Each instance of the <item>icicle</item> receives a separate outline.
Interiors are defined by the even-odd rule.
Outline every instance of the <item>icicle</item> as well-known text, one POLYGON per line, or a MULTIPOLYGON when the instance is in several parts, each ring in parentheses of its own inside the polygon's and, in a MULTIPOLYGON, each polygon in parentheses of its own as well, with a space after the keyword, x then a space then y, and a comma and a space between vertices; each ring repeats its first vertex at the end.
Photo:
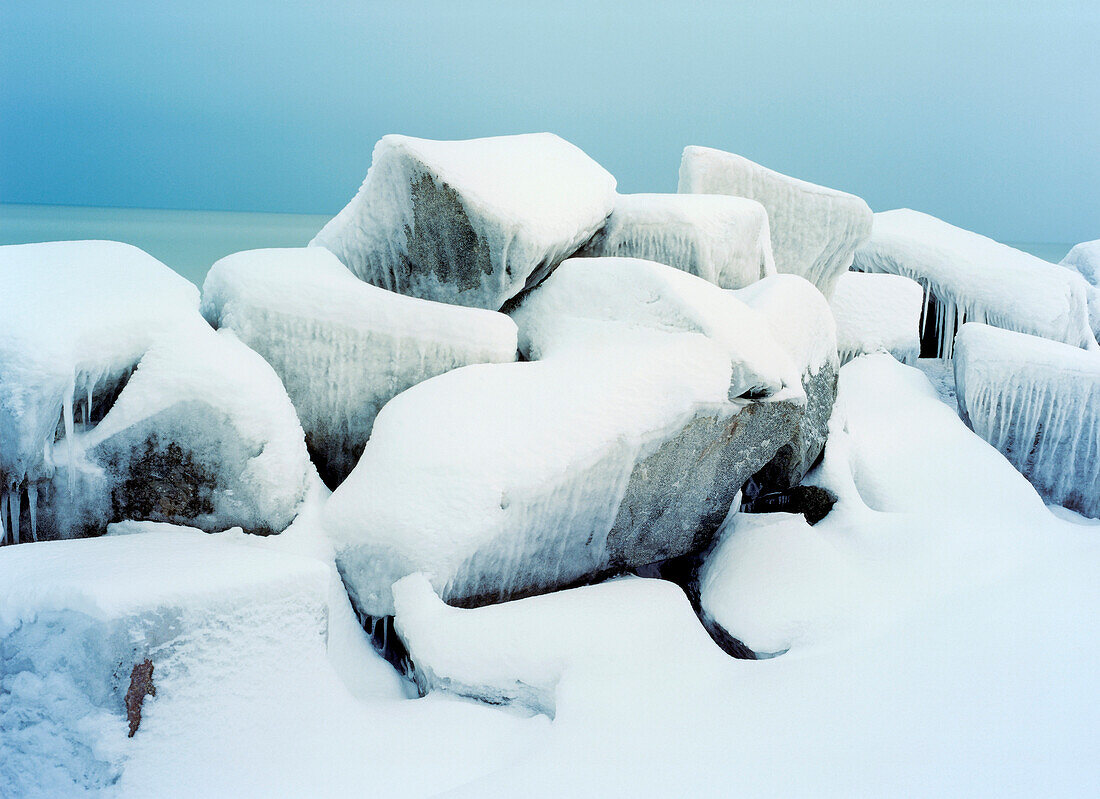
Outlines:
POLYGON ((13 541, 17 544, 20 543, 19 538, 20 513, 21 493, 21 488, 18 486, 8 492, 9 510, 9 515, 11 523, 13 541))
POLYGON ((91 426, 91 416, 93 404, 93 393, 94 381, 90 381, 87 390, 86 411, 84 417, 84 425, 85 429, 89 429, 91 426))
POLYGON ((75 480, 73 450, 74 426, 74 411, 75 373, 66 390, 63 400, 63 406, 62 410, 65 432, 67 462, 67 472, 69 497, 72 497, 73 485, 75 480))
POLYGON ((28 503, 32 540, 38 542, 37 533, 37 495, 38 491, 36 482, 28 482, 27 487, 28 503))
POLYGON ((8 540, 8 519, 6 495, 0 497, 0 546, 8 540))

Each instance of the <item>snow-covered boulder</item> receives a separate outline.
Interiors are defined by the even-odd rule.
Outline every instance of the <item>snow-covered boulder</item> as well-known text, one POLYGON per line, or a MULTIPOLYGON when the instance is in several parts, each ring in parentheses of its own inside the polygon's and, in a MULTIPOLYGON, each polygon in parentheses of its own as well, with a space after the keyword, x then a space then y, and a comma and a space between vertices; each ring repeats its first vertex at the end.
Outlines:
POLYGON ((434 141, 389 134, 376 143, 369 172, 357 195, 310 243, 328 248, 359 277, 382 288, 427 299, 497 310, 527 287, 539 282, 559 263, 587 243, 612 211, 616 182, 610 174, 573 145, 548 132, 457 141, 434 141))
POLYGON ((830 304, 836 322, 838 350, 842 364, 859 355, 882 351, 888 352, 902 363, 915 364, 920 355, 920 326, 924 295, 920 283, 900 275, 868 273, 849 271, 840 276, 830 304))
POLYGON ((961 328, 956 338, 954 364, 959 411, 969 426, 1006 456, 1046 499, 1091 517, 1100 518, 1100 355, 1053 341, 970 322, 961 328))
POLYGON ((1100 239, 1091 241, 1079 243, 1073 247, 1060 264, 1078 271, 1091 285, 1100 287, 1100 239))
POLYGON ((756 199, 767 209, 775 264, 778 272, 797 274, 812 282, 827 296, 831 295, 838 276, 850 267, 855 249, 867 239, 871 232, 872 212, 863 200, 851 194, 820 186, 775 172, 738 155, 707 147, 689 146, 684 149, 680 168, 678 192, 694 194, 723 194, 756 199))
POLYGON ((450 305, 397 294, 359 280, 325 248, 255 250, 231 255, 215 263, 204 283, 202 305, 204 315, 215 327, 232 329, 243 342, 262 355, 280 377, 298 413, 312 457, 325 481, 333 488, 349 474, 361 454, 379 410, 395 395, 419 382, 455 368, 474 363, 515 361, 517 328, 508 317, 498 312, 450 305))
MULTIPOLYGON (((381 411, 359 464, 324 506, 324 527, 337 544, 337 564, 360 611, 374 617, 393 614, 391 585, 405 575, 424 571, 447 603, 473 606, 546 591, 694 551, 705 545, 744 483, 794 437, 805 403, 796 362, 745 321, 753 314, 726 291, 671 267, 649 264, 664 275, 666 289, 681 281, 711 292, 713 331, 701 332, 698 320, 682 319, 664 329, 653 323, 667 312, 674 319, 684 298, 672 296, 656 310, 644 307, 657 282, 632 299, 616 300, 628 316, 620 321, 580 318, 557 325, 547 308, 517 312, 522 332, 527 318, 541 320, 526 331, 527 352, 540 361, 467 366, 418 384, 394 398, 381 411), (754 368, 745 369, 731 355, 734 346, 743 346, 754 368), (753 338, 743 343, 725 333, 738 326, 753 338), (757 401, 739 396, 757 386, 767 395, 757 401)), ((576 269, 604 276, 615 266, 596 259, 575 259, 522 305, 541 305, 540 296, 554 297, 576 269)))
MULTIPOLYGON (((196 323, 176 336, 160 340, 150 347, 102 420, 87 426, 80 424, 49 448, 46 455, 54 473, 51 482, 38 488, 37 532, 64 538, 101 532, 110 521, 145 519, 191 525, 209 530, 239 526, 252 533, 281 532, 292 520, 315 474, 306 451, 303 431, 278 376, 262 358, 239 341, 231 331, 214 332, 196 313, 196 323)), ((10 515, 15 528, 18 505, 10 515)), ((35 524, 33 512, 23 523, 35 524)))
POLYGON ((156 730, 178 732, 193 724, 209 725, 209 717, 201 711, 203 698, 220 697, 223 684, 264 683, 269 674, 325 653, 331 572, 321 560, 274 552, 194 531, 175 530, 7 548, 0 559, 0 733, 4 751, 0 763, 0 794, 7 796, 71 796, 114 786, 134 745, 156 730), (136 704, 131 689, 136 666, 149 662, 153 693, 136 704), (137 741, 126 741, 131 728, 137 741))
POLYGON ((1100 340, 1100 240, 1078 243, 1059 264, 1081 274, 1089 285, 1088 292, 1088 302, 1090 322, 1095 336, 1100 340))
POLYGON ((751 285, 732 294, 755 310, 766 320, 773 336, 799 370, 805 405, 795 434, 754 478, 752 489, 759 491, 783 490, 797 484, 820 456, 828 435, 828 423, 837 391, 838 362, 836 328, 829 306, 823 295, 809 282, 799 276, 779 274, 751 285))
POLYGON ((760 203, 746 198, 711 195, 669 194, 627 194, 616 197, 614 210, 605 225, 579 255, 595 257, 620 256, 647 259, 672 266, 705 279, 725 289, 739 289, 775 272, 767 212, 760 203))
MULTIPOLYGON (((854 267, 860 271, 902 275, 920 282, 925 292, 926 317, 935 315, 934 327, 939 358, 951 358, 955 331, 966 321, 982 322, 997 327, 1031 334, 1090 350, 1097 347, 1088 316, 1088 286, 1083 278, 1073 272, 973 232, 958 228, 934 217, 907 208, 875 213, 872 238, 856 252, 854 267)), ((932 331, 933 319, 927 317, 922 329, 932 331)))
POLYGON ((148 254, 131 245, 108 241, 65 241, 0 247, 0 277, 5 288, 0 294, 0 509, 15 522, 11 537, 18 533, 21 510, 30 507, 30 516, 23 521, 30 536, 39 485, 49 481, 53 471, 47 459, 55 440, 71 434, 75 426, 101 420, 133 368, 153 342, 176 336, 202 322, 198 314, 198 293, 194 286, 148 254))

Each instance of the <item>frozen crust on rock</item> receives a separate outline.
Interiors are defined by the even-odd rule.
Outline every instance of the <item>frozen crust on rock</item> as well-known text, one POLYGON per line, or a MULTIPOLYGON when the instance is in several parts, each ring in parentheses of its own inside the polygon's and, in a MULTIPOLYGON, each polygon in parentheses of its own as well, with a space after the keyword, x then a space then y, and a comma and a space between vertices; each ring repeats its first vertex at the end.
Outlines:
POLYGON ((1034 335, 1086 349, 1098 347, 1089 322, 1087 283, 1080 275, 976 233, 956 227, 929 215, 905 208, 875 214, 872 239, 856 252, 854 267, 863 272, 903 275, 919 282, 925 291, 924 330, 935 327, 939 358, 951 358, 955 331, 967 321, 980 322, 1009 330, 1034 335))
POLYGON ((543 133, 454 141, 434 141, 398 135, 385 135, 374 148, 372 164, 359 193, 310 243, 328 248, 361 279, 392 291, 438 301, 497 310, 524 289, 542 280, 556 265, 586 244, 612 211, 616 184, 614 178, 581 150, 553 134, 543 133))
POLYGON ((970 322, 961 328, 956 339, 955 376, 960 415, 976 433, 1000 451, 1048 500, 1094 518, 1100 518, 1100 353, 1081 350, 1061 343, 970 322))
POLYGON ((909 278, 898 275, 850 271, 841 274, 830 302, 837 328, 837 343, 842 365, 858 355, 883 351, 888 352, 902 363, 915 364, 920 355, 920 325, 924 295, 920 284, 909 278))
POLYGON ((815 285, 827 296, 831 295, 837 278, 850 267, 855 249, 867 240, 871 232, 872 211, 863 200, 851 194, 820 186, 775 172, 736 154, 702 146, 689 146, 684 149, 680 168, 678 192, 690 194, 720 194, 751 198, 760 202, 767 210, 776 269, 780 272, 800 275, 815 285))
POLYGON ((669 194, 627 194, 616 197, 614 210, 605 225, 580 254, 588 257, 621 256, 647 259, 671 266, 697 276, 726 289, 739 289, 776 272, 766 212, 760 203, 746 198, 711 195, 669 194))
POLYGON ((325 248, 311 248, 254 250, 228 256, 214 265, 203 286, 203 313, 215 327, 231 329, 242 341, 265 358, 281 379, 297 411, 312 456, 326 482, 333 488, 351 472, 369 436, 377 413, 394 396, 417 383, 463 365, 516 360, 516 325, 505 315, 492 311, 444 304, 401 295, 359 280, 325 248))

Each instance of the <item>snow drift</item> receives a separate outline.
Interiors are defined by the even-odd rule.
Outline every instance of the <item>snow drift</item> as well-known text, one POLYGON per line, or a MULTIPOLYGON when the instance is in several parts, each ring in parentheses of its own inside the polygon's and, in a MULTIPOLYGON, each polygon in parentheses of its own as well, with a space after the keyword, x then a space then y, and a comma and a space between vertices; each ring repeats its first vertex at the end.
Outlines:
POLYGON ((1083 278, 1072 272, 978 234, 961 229, 928 215, 905 208, 875 214, 871 240, 856 252, 854 267, 860 271, 899 274, 920 282, 925 292, 924 328, 934 325, 939 358, 950 358, 955 331, 969 320, 1019 332, 1032 334, 1086 349, 1097 348, 1088 317, 1088 288, 1083 278))
POLYGON ((956 338, 955 376, 960 414, 976 433, 998 449, 1048 500, 1095 518, 1100 518, 1100 352, 1087 352, 1061 343, 969 322, 961 328, 956 338))
POLYGON ((766 209, 756 201, 740 197, 676 194, 629 194, 617 196, 613 212, 604 226, 579 254, 587 257, 620 256, 647 259, 672 266, 728 289, 739 289, 775 272, 766 209))
POLYGON ((590 239, 612 211, 616 183, 612 176, 575 146, 549 133, 451 141, 435 141, 388 134, 375 146, 371 168, 357 195, 310 243, 328 248, 361 279, 392 291, 433 300, 497 310, 526 287, 534 285, 590 239))
POLYGON ((816 285, 826 296, 830 296, 838 276, 850 267, 854 250, 867 239, 871 231, 872 212, 864 201, 853 195, 813 184, 772 171, 741 156, 708 147, 687 146, 680 162, 679 193, 731 195, 759 200, 767 210, 775 264, 779 272, 800 275, 816 285))
POLYGON ((396 394, 425 379, 467 364, 516 360, 516 328, 509 318, 496 312, 448 305, 397 294, 360 281, 324 248, 254 250, 229 256, 214 264, 203 286, 202 310, 213 326, 228 328, 267 360, 282 380, 304 427, 309 450, 323 478, 332 487, 340 483, 355 465, 381 408, 396 394))

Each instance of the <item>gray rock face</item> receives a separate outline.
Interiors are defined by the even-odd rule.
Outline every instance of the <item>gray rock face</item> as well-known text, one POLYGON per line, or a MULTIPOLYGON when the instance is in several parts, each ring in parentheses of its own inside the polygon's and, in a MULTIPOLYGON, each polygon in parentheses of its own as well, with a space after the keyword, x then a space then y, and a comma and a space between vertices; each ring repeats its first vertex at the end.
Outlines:
POLYGON ((202 309, 213 326, 230 329, 272 366, 283 382, 305 430, 307 445, 322 478, 333 489, 352 471, 370 435, 376 415, 392 397, 416 383, 458 367, 476 363, 514 361, 516 357, 516 326, 508 317, 497 312, 438 303, 397 294, 360 281, 326 249, 310 248, 256 250, 233 254, 215 264, 204 283, 202 309))
POLYGON ((396 135, 385 136, 376 146, 368 175, 355 198, 310 243, 328 248, 361 279, 392 291, 431 300, 497 310, 527 287, 536 284, 590 239, 611 212, 616 180, 576 147, 554 135, 545 133, 458 141, 432 141, 396 135))

